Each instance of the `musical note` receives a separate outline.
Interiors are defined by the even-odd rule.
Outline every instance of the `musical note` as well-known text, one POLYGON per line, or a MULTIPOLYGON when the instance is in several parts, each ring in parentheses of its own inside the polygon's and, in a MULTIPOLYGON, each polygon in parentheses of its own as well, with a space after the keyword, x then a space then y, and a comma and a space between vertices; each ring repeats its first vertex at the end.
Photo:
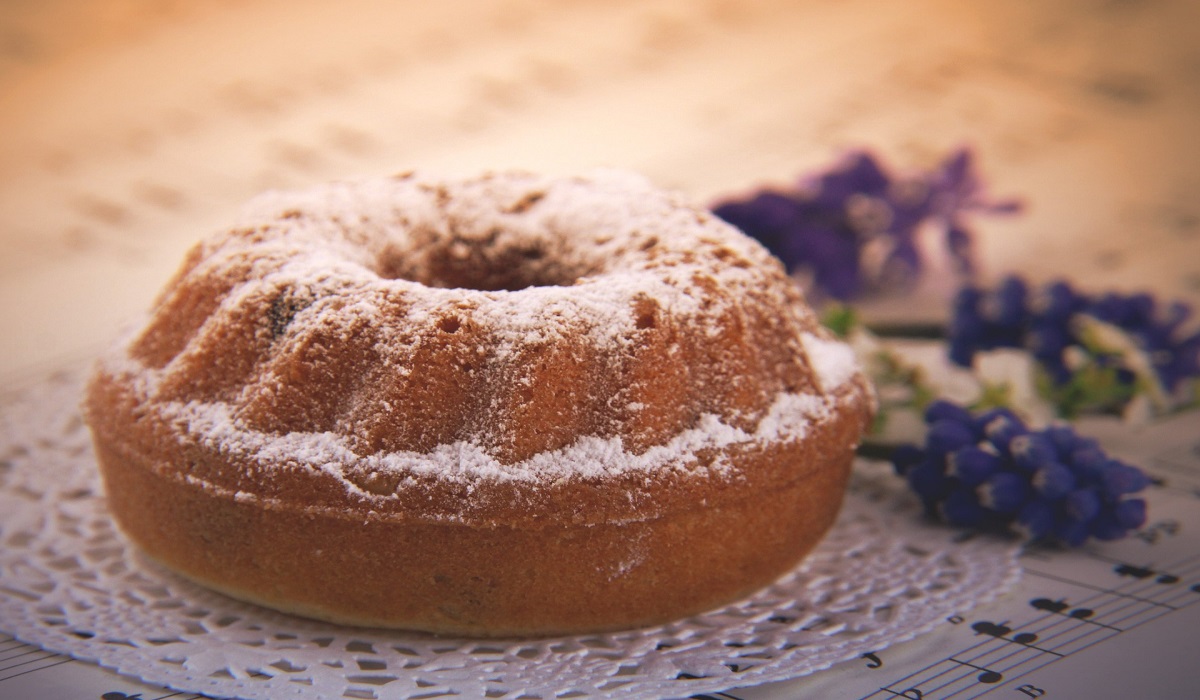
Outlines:
POLYGON ((1055 613, 1061 613, 1070 608, 1068 604, 1061 600, 1057 601, 1053 601, 1043 598, 1038 598, 1030 601, 1030 605, 1036 609, 1042 610, 1055 613))
POLYGON ((953 658, 950 661, 979 670, 980 674, 976 677, 980 683, 990 684, 998 683, 1003 680, 1003 674, 997 671, 953 658))
POLYGON ((1011 629, 1002 623, 998 624, 988 621, 982 621, 973 624, 972 627, 978 634, 983 634, 995 637, 1003 637, 1009 633, 1011 629))
POLYGON ((862 657, 868 660, 867 668, 879 668, 883 666, 883 662, 877 654, 872 652, 863 654, 862 657))
POLYGON ((1159 584, 1170 585, 1177 583, 1181 580, 1179 576, 1169 573, 1155 571, 1147 567, 1137 567, 1127 564, 1119 564, 1114 567, 1114 571, 1120 576, 1130 576, 1137 579, 1142 580, 1148 579, 1156 575, 1155 582, 1159 584))
POLYGON ((1072 610, 1069 614, 1065 612, 1072 607, 1069 604, 1062 600, 1053 601, 1045 598, 1037 598, 1030 601, 1030 605, 1036 609, 1057 614, 1065 614, 1069 617, 1076 619, 1084 620, 1089 618, 1094 614, 1093 610, 1086 608, 1080 608, 1072 610))
POLYGON ((1168 519, 1151 524, 1134 534, 1137 538, 1149 544, 1157 544, 1163 537, 1174 537, 1179 533, 1180 527, 1178 520, 1168 519))
POLYGON ((1137 567, 1127 564, 1119 564, 1114 569, 1115 573, 1120 576, 1128 576, 1140 579, 1145 579, 1153 576, 1155 572, 1149 568, 1141 567, 1137 567))
POLYGON ((999 624, 988 621, 982 621, 971 625, 977 634, 983 634, 1004 641, 1029 646, 1040 651, 1045 651, 1033 646, 1038 639, 1038 635, 1030 632, 1017 633, 1010 638, 1006 636, 1013 630, 1004 623, 999 624))

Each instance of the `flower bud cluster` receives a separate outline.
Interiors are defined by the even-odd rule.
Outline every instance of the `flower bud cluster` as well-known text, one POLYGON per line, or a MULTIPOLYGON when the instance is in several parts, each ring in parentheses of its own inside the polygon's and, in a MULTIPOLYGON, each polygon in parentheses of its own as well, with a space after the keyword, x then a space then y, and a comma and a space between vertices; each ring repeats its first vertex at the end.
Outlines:
POLYGON ((1146 501, 1133 496, 1147 486, 1150 480, 1141 470, 1107 455, 1094 440, 1079 435, 1068 425, 1056 425, 1040 430, 1031 429, 1009 409, 995 409, 976 415, 952 402, 937 400, 924 411, 927 430, 924 446, 904 445, 893 454, 893 466, 919 496, 927 512, 954 525, 983 529, 1016 529, 1032 539, 1050 538, 1077 547, 1090 538, 1116 540, 1145 524, 1146 501))
POLYGON ((1083 412, 1121 412, 1139 393, 1149 398, 1162 413, 1196 401, 1200 375, 1200 332, 1184 330, 1192 309, 1183 302, 1163 304, 1147 293, 1086 295, 1062 280, 1034 290, 1019 276, 1009 276, 993 289, 968 286, 960 290, 953 302, 947 349, 952 362, 970 368, 977 353, 998 348, 1020 348, 1028 350, 1037 362, 1044 379, 1043 394, 1068 418, 1083 412))

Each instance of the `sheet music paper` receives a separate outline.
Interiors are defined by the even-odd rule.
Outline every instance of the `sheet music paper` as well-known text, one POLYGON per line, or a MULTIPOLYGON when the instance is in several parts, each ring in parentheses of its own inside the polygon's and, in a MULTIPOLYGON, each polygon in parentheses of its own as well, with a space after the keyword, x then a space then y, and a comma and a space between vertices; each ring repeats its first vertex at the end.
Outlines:
MULTIPOLYGON (((614 2, 466 2, 413 3, 243 0, 203 3, 50 0, 7 4, 0 12, 0 244, 0 378, 8 384, 33 381, 49 368, 91 356, 150 301, 194 240, 228 220, 241 202, 261 190, 420 167, 451 171, 520 167, 561 172, 596 166, 630 167, 702 201, 826 166, 847 147, 871 147, 902 166, 925 166, 962 143, 974 146, 994 192, 1023 197, 1031 207, 1020 219, 980 223, 980 254, 986 272, 1022 271, 1038 280, 1065 274, 1082 281, 1200 302, 1200 164, 1193 119, 1200 110, 1199 6, 1190 2, 999 3, 987 8, 941 0, 889 4, 655 0, 614 2)), ((726 698, 1190 697, 1200 678, 1194 661, 1200 577, 1197 419, 1193 414, 1140 434, 1101 424, 1090 433, 1164 480, 1152 493, 1151 523, 1134 539, 1077 553, 1030 552, 1020 589, 994 605, 966 613, 934 633, 793 684, 728 691, 726 698)), ((195 698, 144 685, 0 636, 0 698, 195 698)))
POLYGON ((1069 551, 1032 548, 1023 556, 1024 576, 1017 589, 994 604, 949 618, 940 631, 805 680, 721 694, 727 700, 768 700, 799 697, 883 699, 1071 697, 1102 698, 1194 698, 1200 682, 1195 653, 1200 647, 1200 420, 1192 414, 1142 432, 1110 424, 1086 426, 1107 437, 1107 447, 1144 466, 1159 482, 1147 494, 1151 515, 1145 527, 1126 540, 1069 551))

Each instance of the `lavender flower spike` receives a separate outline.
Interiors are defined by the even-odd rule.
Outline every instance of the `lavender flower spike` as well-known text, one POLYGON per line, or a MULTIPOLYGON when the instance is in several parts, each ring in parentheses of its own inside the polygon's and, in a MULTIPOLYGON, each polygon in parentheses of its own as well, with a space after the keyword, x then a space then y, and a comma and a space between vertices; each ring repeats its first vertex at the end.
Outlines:
POLYGON ((911 288, 926 264, 919 252, 918 237, 927 226, 942 229, 946 249, 959 271, 968 276, 976 269, 972 255, 972 235, 967 220, 971 214, 1012 214, 1021 208, 1014 200, 993 201, 986 196, 970 150, 963 148, 951 154, 933 171, 912 177, 899 177, 889 173, 875 156, 864 150, 849 152, 839 163, 827 171, 801 178, 793 189, 763 189, 745 197, 719 202, 713 213, 760 241, 792 271, 812 278, 812 297, 847 301, 867 295, 911 288), (868 248, 883 251, 881 256, 867 256, 868 248))

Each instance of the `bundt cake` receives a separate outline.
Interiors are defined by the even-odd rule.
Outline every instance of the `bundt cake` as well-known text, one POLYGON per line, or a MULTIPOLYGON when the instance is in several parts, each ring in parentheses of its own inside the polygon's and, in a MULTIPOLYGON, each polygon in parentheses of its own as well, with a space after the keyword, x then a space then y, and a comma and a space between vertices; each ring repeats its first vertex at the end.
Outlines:
POLYGON ((110 510, 127 536, 163 565, 208 587, 273 608, 336 622, 464 635, 541 635, 639 627, 703 611, 750 593, 787 571, 819 540, 837 513, 855 446, 871 414, 873 396, 850 351, 823 330, 779 265, 763 248, 714 217, 628 173, 604 172, 572 179, 509 172, 453 181, 414 174, 260 196, 236 226, 196 245, 154 305, 148 319, 97 364, 84 403, 110 510))

